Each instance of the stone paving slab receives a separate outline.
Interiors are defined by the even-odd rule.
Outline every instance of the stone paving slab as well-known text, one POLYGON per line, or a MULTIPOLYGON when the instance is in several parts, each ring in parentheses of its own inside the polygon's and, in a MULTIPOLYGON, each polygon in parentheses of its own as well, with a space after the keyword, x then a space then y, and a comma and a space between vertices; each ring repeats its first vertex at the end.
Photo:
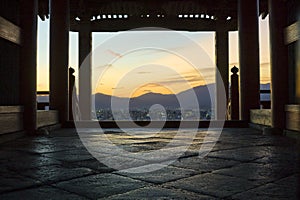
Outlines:
POLYGON ((59 189, 49 186, 42 186, 40 187, 22 190, 0 195, 0 199, 10 200, 23 199, 46 200, 44 199, 61 200, 61 199, 68 200, 87 200, 87 198, 59 189))
POLYGON ((85 160, 72 163, 74 165, 83 167, 91 169, 95 171, 96 172, 103 173, 107 173, 115 171, 116 170, 109 167, 95 159, 91 159, 89 160, 85 160))
POLYGON ((49 158, 41 155, 35 154, 31 154, 33 155, 24 155, 21 157, 16 157, 10 158, 7 162, 0 166, 11 170, 21 172, 25 170, 39 167, 51 165, 58 165, 62 164, 62 162, 53 158, 49 158))
POLYGON ((38 181, 28 177, 19 174, 15 172, 5 171, 5 173, 2 169, 0 176, 0 194, 4 192, 12 191, 17 190, 23 189, 41 184, 42 183, 38 181))
POLYGON ((170 165, 183 168, 186 168, 198 171, 200 173, 211 172, 218 169, 226 168, 231 167, 240 163, 241 162, 231 160, 227 160, 215 158, 203 157, 205 158, 199 158, 198 156, 194 156, 192 157, 184 158, 180 159, 170 165))
POLYGON ((260 164, 254 163, 243 163, 236 166, 229 168, 217 170, 212 173, 230 176, 233 177, 242 178, 256 183, 260 185, 269 183, 279 179, 285 177, 291 173, 291 172, 287 171, 283 168, 278 168, 274 166, 260 164))
POLYGON ((75 149, 77 150, 68 151, 68 150, 57 152, 50 153, 44 154, 42 154, 46 157, 59 160, 61 161, 70 162, 74 162, 84 160, 92 159, 94 157, 85 149, 79 150, 75 149))
POLYGON ((210 144, 215 140, 214 136, 218 132, 210 131, 208 135, 205 129, 199 130, 187 151, 175 157, 170 157, 186 147, 182 146, 190 139, 188 134, 180 136, 174 146, 169 146, 158 154, 152 154, 152 152, 166 146, 168 141, 172 141, 177 132, 172 129, 167 129, 146 139, 142 133, 133 135, 127 134, 118 130, 106 130, 106 135, 110 137, 113 142, 125 150, 125 155, 120 155, 107 145, 106 141, 102 136, 100 137, 97 129, 87 129, 84 136, 95 148, 100 155, 100 162, 91 155, 83 145, 75 129, 62 129, 53 131, 48 135, 21 138, 13 141, 0 144, 0 199, 46 199, 50 197, 56 199, 197 199, 300 199, 300 177, 300 167, 299 157, 300 149, 295 140, 281 136, 262 135, 260 131, 246 128, 242 129, 224 129, 220 137, 211 151, 205 158, 199 158, 199 148, 209 151, 210 144), (126 171, 119 171, 110 167, 113 162, 126 171), (140 170, 158 169, 160 170, 140 173, 136 173, 140 170), (137 156, 142 152, 142 156, 137 156))
POLYGON ((251 147, 239 148, 228 150, 227 150, 212 152, 208 155, 208 157, 219 158, 230 160, 233 160, 241 162, 249 162, 268 156, 268 151, 267 147, 263 147, 259 146, 254 148, 251 147))
POLYGON ((219 198, 224 198, 229 197, 235 194, 243 191, 248 190, 257 186, 255 182, 247 181, 249 180, 234 177, 209 173, 205 173, 207 174, 202 174, 183 179, 173 182, 167 183, 163 186, 169 187, 173 187, 203 194, 213 196, 219 198))
POLYGON ((44 183, 51 184, 49 183, 59 182, 84 176, 89 175, 94 173, 91 169, 82 167, 67 166, 57 165, 52 165, 48 166, 45 166, 33 169, 27 170, 26 170, 21 174, 30 177, 43 183, 44 183))
MULTIPOLYGON (((162 168, 158 170, 149 172, 139 173, 134 173, 118 172, 114 172, 112 173, 120 174, 124 176, 125 176, 136 179, 151 183, 159 184, 168 182, 172 181, 193 175, 197 173, 193 170, 187 169, 161 165, 162 168)), ((138 168, 134 171, 138 172, 138 168)), ((155 166, 152 168, 154 169, 157 167, 155 166)), ((151 167, 153 166, 148 166, 151 167)))
POLYGON ((68 181, 62 182, 55 184, 56 187, 66 190, 70 192, 78 194, 93 199, 101 198, 110 196, 116 194, 125 193, 129 191, 143 187, 150 184, 140 181, 121 176, 114 174, 104 173, 106 174, 101 174, 89 176, 84 177, 68 181))
POLYGON ((126 200, 146 199, 179 199, 196 200, 200 200, 198 199, 205 200, 211 200, 216 199, 213 197, 199 194, 191 192, 184 190, 174 189, 170 189, 162 187, 158 187, 150 186, 151 187, 146 187, 128 192, 123 194, 118 195, 114 195, 110 197, 106 198, 102 198, 104 199, 113 200, 123 200, 128 199, 126 200))
POLYGON ((299 199, 300 191, 300 183, 299 185, 300 176, 298 175, 292 175, 292 176, 284 178, 280 180, 273 183, 269 183, 261 186, 241 193, 233 196, 232 198, 235 199, 284 199, 295 200, 299 199))
POLYGON ((142 166, 146 165, 148 162, 144 160, 133 158, 131 158, 125 155, 119 155, 117 156, 112 156, 99 159, 99 161, 105 164, 106 165, 111 166, 118 170, 124 170, 130 168, 142 166))

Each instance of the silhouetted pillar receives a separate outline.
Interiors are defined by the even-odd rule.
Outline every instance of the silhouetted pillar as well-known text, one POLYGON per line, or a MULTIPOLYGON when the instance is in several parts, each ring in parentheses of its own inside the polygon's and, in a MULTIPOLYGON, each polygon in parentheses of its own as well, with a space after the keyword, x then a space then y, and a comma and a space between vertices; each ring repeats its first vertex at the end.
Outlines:
POLYGON ((240 84, 240 105, 241 119, 244 120, 249 121, 250 117, 250 109, 260 109, 260 91, 259 60, 259 43, 258 20, 258 0, 238 0, 238 22, 239 42, 240 84))
POLYGON ((287 25, 287 11, 285 3, 283 0, 269 0, 269 13, 270 35, 270 41, 271 79, 272 82, 271 87, 271 97, 272 119, 272 127, 279 129, 284 129, 286 120, 285 115, 285 105, 288 104, 289 95, 288 86, 288 52, 287 47, 284 42, 284 29, 287 25))
POLYGON ((74 88, 75 84, 75 78, 74 74, 75 70, 71 67, 69 69, 69 120, 73 120, 73 109, 72 111, 73 105, 72 106, 73 99, 72 101, 73 95, 73 88, 74 90, 77 88, 74 88))
POLYGON ((37 55, 37 0, 21 0, 20 3, 20 25, 22 30, 22 34, 20 56, 20 102, 24 107, 24 113, 23 117, 24 129, 26 131, 30 134, 34 134, 37 128, 36 119, 37 103, 36 99, 37 67, 36 63, 37 55))
POLYGON ((68 120, 68 73, 69 39, 69 0, 51 0, 50 23, 50 108, 54 109, 59 111, 59 117, 61 124, 68 120))
POLYGON ((228 35, 228 31, 223 30, 219 30, 215 32, 215 51, 216 63, 219 74, 216 74, 216 119, 224 119, 226 115, 226 109, 222 108, 223 106, 227 107, 228 94, 228 90, 229 80, 228 81, 229 73, 228 75, 229 67, 229 56, 228 35), (225 93, 226 97, 221 97, 223 96, 220 96, 225 94, 221 91, 225 89, 225 93), (220 75, 220 78, 218 78, 218 75, 220 75), (225 105, 221 105, 224 104, 225 102, 225 105))
POLYGON ((239 120, 239 78, 237 74, 239 70, 238 69, 235 65, 231 70, 232 74, 233 73, 231 76, 231 85, 230 90, 231 98, 231 106, 230 108, 231 120, 239 120))
POLYGON ((92 80, 91 71, 91 58, 93 57, 87 57, 90 53, 92 50, 92 34, 90 30, 90 23, 89 19, 85 19, 82 23, 80 28, 79 35, 79 62, 80 66, 79 73, 79 102, 81 115, 81 119, 84 120, 90 120, 91 118, 91 78, 92 80))

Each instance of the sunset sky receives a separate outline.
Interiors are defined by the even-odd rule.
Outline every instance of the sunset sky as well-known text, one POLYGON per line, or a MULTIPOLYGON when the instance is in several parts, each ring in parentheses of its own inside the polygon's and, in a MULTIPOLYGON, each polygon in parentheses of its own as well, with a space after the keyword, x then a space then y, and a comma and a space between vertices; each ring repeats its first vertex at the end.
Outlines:
MULTIPOLYGON (((138 96, 145 93, 151 92, 167 94, 168 93, 177 93, 196 86, 208 84, 214 82, 215 40, 214 32, 178 32, 178 34, 185 36, 199 46, 204 51, 199 53, 199 60, 201 60, 201 64, 195 67, 189 62, 189 58, 176 54, 176 52, 186 52, 193 51, 187 43, 182 43, 178 40, 171 43, 164 37, 166 34, 157 35, 158 43, 163 43, 167 50, 154 48, 140 49, 130 49, 124 54, 120 53, 121 49, 109 44, 114 43, 116 36, 119 37, 124 33, 93 33, 93 47, 95 54, 93 57, 95 63, 92 67, 93 73, 93 93, 99 92, 117 96, 138 96)), ((49 20, 43 22, 39 20, 38 25, 38 57, 37 61, 38 67, 38 83, 37 87, 38 91, 49 90, 49 20)), ((260 52, 261 74, 261 83, 266 83, 270 82, 269 58, 269 42, 268 19, 260 20, 260 52)), ((78 68, 78 34, 70 31, 69 66, 73 67, 76 71, 75 75, 77 76, 78 68)), ((229 37, 229 56, 230 68, 234 65, 238 66, 238 36, 237 32, 230 32, 229 37)), ((155 37, 155 34, 146 32, 133 32, 134 36, 140 38, 155 37)), ((126 45, 130 46, 126 38, 122 46, 126 45)))

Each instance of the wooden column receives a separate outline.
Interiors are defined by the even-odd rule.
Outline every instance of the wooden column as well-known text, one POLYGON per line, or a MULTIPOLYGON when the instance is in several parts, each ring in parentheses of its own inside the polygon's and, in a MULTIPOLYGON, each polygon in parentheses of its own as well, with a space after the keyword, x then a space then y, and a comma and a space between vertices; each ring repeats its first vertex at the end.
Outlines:
POLYGON ((224 30, 219 30, 215 32, 215 49, 216 65, 219 72, 220 73, 216 73, 216 118, 217 120, 222 119, 224 120, 226 115, 226 111, 228 95, 228 91, 229 81, 228 79, 229 73, 228 74, 229 68, 229 56, 228 35, 228 31, 224 30), (225 95, 224 92, 224 88, 225 90, 225 95))
POLYGON ((37 58, 37 0, 20 0, 20 17, 21 21, 20 25, 22 30, 21 40, 20 63, 20 102, 24 107, 24 113, 23 117, 24 129, 26 131, 30 134, 34 134, 37 128, 36 122, 37 108, 36 94, 36 90, 37 78, 36 80, 37 72, 36 60, 37 58))
POLYGON ((90 120, 91 118, 91 78, 92 80, 91 71, 91 60, 92 56, 89 56, 92 50, 92 34, 90 30, 90 23, 89 19, 85 19, 82 23, 80 28, 79 35, 79 62, 80 66, 79 73, 79 102, 81 115, 81 119, 84 120, 90 120))
POLYGON ((260 84, 259 67, 260 69, 259 60, 259 48, 258 15, 258 0, 238 0, 238 21, 239 43, 239 52, 240 74, 240 105, 241 119, 244 120, 249 121, 250 117, 250 109, 260 109, 260 84))
POLYGON ((285 105, 288 104, 289 94, 288 87, 288 50, 284 40, 284 29, 287 24, 287 11, 285 3, 283 0, 269 0, 269 13, 270 35, 270 40, 271 80, 272 81, 271 88, 271 97, 272 119, 272 127, 281 130, 285 128, 285 124, 286 120, 285 115, 285 105))
POLYGON ((73 90, 77 88, 74 88, 75 84, 75 77, 74 73, 75 71, 71 66, 69 69, 69 120, 74 120, 73 115, 73 109, 72 111, 73 105, 72 106, 73 101, 73 90))
POLYGON ((59 115, 60 123, 63 123, 68 120, 68 70, 69 48, 69 0, 51 0, 50 23, 50 109, 59 110, 59 115))

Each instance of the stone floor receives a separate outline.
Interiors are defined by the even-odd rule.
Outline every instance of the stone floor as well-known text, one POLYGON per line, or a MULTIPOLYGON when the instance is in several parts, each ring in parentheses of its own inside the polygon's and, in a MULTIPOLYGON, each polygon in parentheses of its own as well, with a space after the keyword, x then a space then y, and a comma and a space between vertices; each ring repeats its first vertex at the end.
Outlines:
POLYGON ((187 135, 176 138, 176 131, 170 129, 147 138, 142 135, 129 135, 115 130, 100 134, 92 130, 86 130, 86 134, 81 136, 81 140, 74 129, 62 129, 43 136, 22 138, 0 145, 0 199, 139 199, 298 199, 300 184, 299 146, 295 140, 282 136, 270 136, 262 135, 259 131, 251 129, 224 129, 219 139, 215 140, 213 131, 210 135, 203 129, 198 131, 193 141, 189 141, 187 135), (90 147, 98 147, 89 149, 92 154, 99 159, 102 163, 93 157, 85 148, 82 141, 89 141, 90 147), (187 151, 177 158, 171 156, 183 150, 186 143, 191 143, 187 151), (115 147, 125 150, 121 153, 109 148, 107 137, 115 147), (176 140, 173 146, 167 146, 170 142, 176 140), (208 149, 215 141, 216 143, 212 150, 208 149), (117 163, 120 170, 112 169, 117 163), (203 151, 199 151, 201 147, 205 147, 203 151), (157 152, 152 155, 148 152, 157 152), (92 153, 98 150, 98 154, 92 153), (157 171, 150 171, 157 168, 157 171))

